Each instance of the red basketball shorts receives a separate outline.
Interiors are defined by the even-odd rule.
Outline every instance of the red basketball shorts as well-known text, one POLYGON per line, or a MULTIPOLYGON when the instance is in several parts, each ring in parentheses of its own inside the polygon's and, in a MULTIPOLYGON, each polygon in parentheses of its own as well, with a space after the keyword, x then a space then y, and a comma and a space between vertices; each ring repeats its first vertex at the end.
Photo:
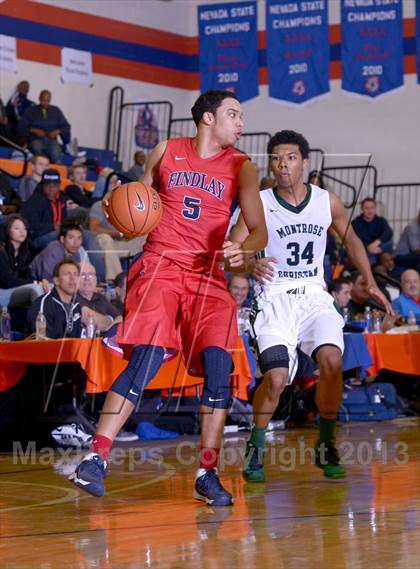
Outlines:
POLYGON ((117 341, 123 349, 126 357, 130 355, 133 345, 140 344, 162 346, 172 355, 180 351, 190 372, 201 374, 202 370, 199 353, 206 347, 216 346, 231 352, 234 348, 237 336, 237 308, 236 303, 227 290, 223 273, 218 269, 214 276, 185 270, 170 260, 146 251, 132 265, 129 269, 124 321, 119 327, 117 341))

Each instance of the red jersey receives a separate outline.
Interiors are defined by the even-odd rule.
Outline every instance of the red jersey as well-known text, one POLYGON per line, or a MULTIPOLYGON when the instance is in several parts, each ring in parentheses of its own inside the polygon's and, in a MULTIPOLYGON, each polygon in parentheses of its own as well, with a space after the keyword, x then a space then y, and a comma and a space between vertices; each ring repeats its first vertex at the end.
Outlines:
POLYGON ((214 261, 215 253, 221 249, 229 222, 231 204, 237 192, 238 180, 241 167, 248 157, 231 146, 209 158, 203 159, 195 151, 192 138, 178 138, 168 140, 166 149, 162 158, 159 171, 160 195, 163 206, 162 218, 156 229, 149 234, 144 250, 159 254, 190 270, 201 271, 209 268, 214 261))

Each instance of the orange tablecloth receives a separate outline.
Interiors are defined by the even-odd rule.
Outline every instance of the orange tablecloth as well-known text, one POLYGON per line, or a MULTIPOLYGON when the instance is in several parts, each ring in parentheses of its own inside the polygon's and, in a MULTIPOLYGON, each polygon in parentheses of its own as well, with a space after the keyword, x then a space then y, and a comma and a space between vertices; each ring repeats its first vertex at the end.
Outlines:
MULTIPOLYGON (((37 341, 29 340, 14 342, 0 342, 0 391, 10 388, 22 377, 28 363, 78 362, 87 373, 86 393, 95 393, 107 391, 116 377, 126 367, 127 362, 113 354, 112 351, 103 346, 100 339, 64 339, 60 340, 37 341)), ((203 379, 188 374, 179 355, 163 365, 154 379, 148 385, 148 389, 166 389, 186 387, 202 383, 203 379)), ((233 356, 235 368, 231 378, 234 396, 247 399, 246 388, 251 378, 250 370, 242 340, 238 337, 233 356)))
POLYGON ((374 375, 381 369, 385 369, 407 374, 420 375, 420 333, 413 332, 404 334, 366 334, 365 336, 369 351, 373 361, 373 366, 368 370, 370 374, 374 375))

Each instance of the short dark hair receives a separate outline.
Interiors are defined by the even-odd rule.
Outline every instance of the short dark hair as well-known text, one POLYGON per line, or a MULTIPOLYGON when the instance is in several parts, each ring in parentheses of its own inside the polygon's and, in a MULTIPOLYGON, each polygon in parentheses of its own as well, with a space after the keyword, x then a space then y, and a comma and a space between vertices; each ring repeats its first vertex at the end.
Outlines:
POLYGON ((58 277, 61 267, 66 264, 73 265, 77 268, 79 275, 80 273, 80 267, 78 263, 71 258, 69 257, 65 257, 55 265, 53 272, 53 277, 58 277))
POLYGON ((361 202, 361 206, 362 208, 364 204, 368 202, 371 202, 375 204, 376 206, 376 200, 372 197, 368 197, 364 198, 361 202))
POLYGON ((232 98, 239 101, 238 97, 233 92, 225 90, 208 90, 200 95, 191 109, 192 117, 196 125, 198 125, 202 117, 205 112, 210 112, 214 115, 224 99, 228 98, 232 98))
POLYGON ((74 219, 70 220, 66 220, 61 224, 59 233, 59 237, 63 236, 64 238, 68 233, 68 232, 72 230, 76 230, 82 233, 83 236, 83 228, 81 224, 79 223, 74 219))
POLYGON ((282 130, 273 135, 269 141, 267 147, 267 152, 270 156, 273 152, 274 147, 280 144, 294 144, 298 146, 303 159, 307 159, 309 157, 310 149, 309 144, 305 137, 301 134, 291 130, 282 130))
POLYGON ((329 293, 335 292, 339 293, 343 285, 347 284, 351 284, 350 280, 346 278, 339 278, 330 282, 328 288, 329 293))
POLYGON ((115 277, 114 282, 114 286, 117 287, 122 288, 125 279, 126 281, 127 277, 127 272, 123 271, 122 271, 115 277))
POLYGON ((47 155, 42 153, 38 153, 33 155, 30 160, 32 164, 36 164, 35 163, 38 158, 46 158, 49 162, 49 159, 47 155))
POLYGON ((358 271, 353 271, 350 275, 349 279, 351 283, 355 283, 360 276, 362 276, 362 274, 358 271))

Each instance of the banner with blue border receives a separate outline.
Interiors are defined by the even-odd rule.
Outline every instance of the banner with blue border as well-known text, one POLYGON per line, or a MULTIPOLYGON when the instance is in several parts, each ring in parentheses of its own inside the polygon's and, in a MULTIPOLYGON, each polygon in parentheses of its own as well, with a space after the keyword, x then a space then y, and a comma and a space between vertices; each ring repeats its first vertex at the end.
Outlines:
POLYGON ((399 87, 403 84, 403 46, 402 23, 402 0, 341 0, 341 49, 342 71, 342 88, 347 91, 375 97, 399 87))
POLYGON ((271 97, 296 103, 302 103, 329 91, 329 48, 327 0, 301 0, 292 2, 281 0, 266 0, 266 26, 267 64, 269 91, 271 97))
POLYGON ((420 0, 416 0, 416 54, 417 76, 417 81, 420 85, 420 0))
POLYGON ((246 101, 258 95, 258 53, 257 30, 257 6, 256 1, 233 3, 198 6, 200 88, 201 92, 211 89, 225 89, 233 91, 240 101, 246 101))

